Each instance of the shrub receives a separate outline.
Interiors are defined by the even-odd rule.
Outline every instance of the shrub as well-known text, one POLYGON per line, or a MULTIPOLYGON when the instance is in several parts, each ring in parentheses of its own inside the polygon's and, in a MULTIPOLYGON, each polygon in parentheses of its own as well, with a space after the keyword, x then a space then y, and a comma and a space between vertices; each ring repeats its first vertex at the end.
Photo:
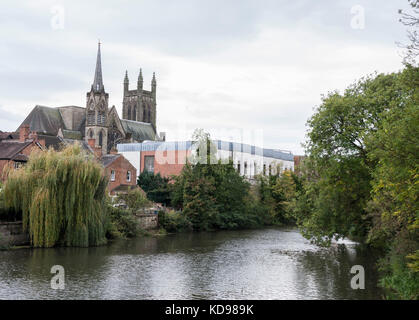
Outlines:
POLYGON ((159 222, 159 226, 163 228, 168 232, 180 232, 191 231, 192 229, 192 224, 188 219, 182 212, 176 211, 171 211, 167 212, 163 211, 159 211, 158 216, 159 222))
POLYGON ((137 220, 136 220, 134 215, 128 210, 120 208, 109 206, 108 208, 109 214, 109 218, 107 226, 107 234, 106 232, 108 238, 128 238, 135 237, 141 234, 142 231, 137 220))

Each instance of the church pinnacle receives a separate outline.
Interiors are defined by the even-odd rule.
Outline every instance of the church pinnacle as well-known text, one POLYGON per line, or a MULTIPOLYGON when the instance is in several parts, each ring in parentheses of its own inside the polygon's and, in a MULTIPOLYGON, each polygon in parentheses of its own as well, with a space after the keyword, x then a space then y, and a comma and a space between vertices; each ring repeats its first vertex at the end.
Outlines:
POLYGON ((101 55, 100 46, 101 44, 99 40, 98 44, 98 48, 96 66, 94 80, 92 87, 92 89, 96 92, 104 92, 104 88, 102 75, 101 60, 101 55))

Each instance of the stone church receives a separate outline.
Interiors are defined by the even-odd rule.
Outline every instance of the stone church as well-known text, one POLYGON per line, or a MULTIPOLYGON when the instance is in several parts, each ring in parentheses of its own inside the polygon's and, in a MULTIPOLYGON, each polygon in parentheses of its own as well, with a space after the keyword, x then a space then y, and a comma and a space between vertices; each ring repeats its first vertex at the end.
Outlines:
POLYGON ((101 149, 101 154, 108 154, 118 143, 141 142, 148 140, 155 141, 161 140, 156 130, 156 78, 154 72, 151 84, 151 91, 143 90, 143 76, 140 68, 136 90, 129 90, 128 72, 125 73, 124 86, 122 120, 118 115, 115 106, 108 108, 109 95, 105 90, 102 73, 100 44, 99 42, 93 83, 86 97, 86 107, 73 106, 49 107, 37 105, 30 113, 19 127, 28 125, 31 131, 36 133, 45 140, 47 145, 57 146, 59 142, 68 143, 79 141, 87 148, 94 141, 95 149, 101 149))

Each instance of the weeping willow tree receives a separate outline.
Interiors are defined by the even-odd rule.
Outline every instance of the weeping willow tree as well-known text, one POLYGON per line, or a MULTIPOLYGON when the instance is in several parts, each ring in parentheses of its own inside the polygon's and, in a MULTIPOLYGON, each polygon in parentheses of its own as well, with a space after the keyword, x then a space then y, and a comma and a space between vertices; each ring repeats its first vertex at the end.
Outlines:
POLYGON ((32 153, 28 162, 24 168, 9 171, 7 180, 4 187, 5 206, 22 212, 23 227, 30 235, 31 244, 35 247, 51 247, 57 245, 85 247, 99 245, 106 242, 105 233, 106 213, 105 204, 107 181, 104 175, 102 166, 82 152, 80 145, 76 144, 57 152, 53 150, 32 153))

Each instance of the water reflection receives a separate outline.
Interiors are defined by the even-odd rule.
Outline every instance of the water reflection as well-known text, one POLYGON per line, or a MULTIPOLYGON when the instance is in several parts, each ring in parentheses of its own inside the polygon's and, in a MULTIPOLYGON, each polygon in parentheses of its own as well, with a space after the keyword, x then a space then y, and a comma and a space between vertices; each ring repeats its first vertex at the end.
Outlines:
POLYGON ((23 299, 378 299, 382 296, 376 285, 377 279, 373 256, 362 248, 351 244, 338 244, 328 249, 321 249, 311 244, 294 229, 265 229, 260 230, 181 234, 155 238, 150 237, 126 241, 117 241, 103 247, 91 248, 66 248, 23 250, 0 252, 0 298, 23 299), (366 290, 351 290, 350 285, 350 268, 355 264, 364 265, 366 273, 366 290), (50 289, 50 268, 57 264, 64 266, 66 273, 66 289, 61 291, 50 289))

